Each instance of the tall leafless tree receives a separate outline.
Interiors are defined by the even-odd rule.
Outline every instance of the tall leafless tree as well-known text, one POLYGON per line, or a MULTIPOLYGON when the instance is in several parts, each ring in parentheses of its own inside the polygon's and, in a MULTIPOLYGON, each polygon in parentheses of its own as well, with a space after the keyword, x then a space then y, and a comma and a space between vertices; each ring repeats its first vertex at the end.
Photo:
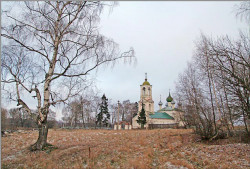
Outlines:
POLYGON ((213 139, 219 137, 221 133, 225 133, 226 129, 230 135, 234 123, 239 120, 242 120, 245 125, 246 132, 249 133, 250 93, 250 53, 249 55, 250 47, 250 37, 246 34, 240 33, 238 40, 234 41, 227 36, 222 37, 215 39, 209 38, 202 34, 200 39, 196 44, 195 54, 191 63, 188 64, 188 69, 186 70, 180 75, 176 88, 178 99, 181 103, 183 108, 186 113, 187 124, 195 126, 198 134, 207 139, 213 139))
MULTIPOLYGON (((250 47, 250 36, 241 32, 239 38, 236 42, 232 40, 227 36, 214 40, 203 35, 202 35, 201 39, 202 43, 198 46, 200 47, 199 56, 204 55, 204 51, 207 54, 213 65, 210 69, 213 73, 215 78, 217 79, 216 86, 223 88, 222 92, 226 92, 225 97, 226 101, 226 105, 228 105, 230 100, 231 107, 234 107, 235 111, 241 114, 246 127, 246 131, 248 132, 247 123, 248 119, 250 119, 250 61, 250 53, 249 55, 250 47), (208 47, 203 48, 205 44, 208 47)), ((221 110, 219 105, 217 105, 219 111, 221 110)), ((231 109, 227 106, 229 111, 232 113, 231 109)))
POLYGON ((3 13, 2 33, 1 34, 4 40, 2 58, 2 82, 8 85, 3 89, 10 93, 10 98, 14 100, 29 113, 31 112, 30 107, 23 94, 25 91, 34 95, 37 102, 37 107, 38 113, 37 122, 39 129, 39 136, 37 142, 31 146, 31 150, 42 150, 47 144, 47 137, 48 131, 47 118, 50 106, 58 103, 67 101, 71 97, 76 96, 83 88, 86 77, 89 73, 101 65, 110 64, 114 65, 117 61, 123 58, 126 62, 134 58, 134 51, 132 48, 128 51, 123 53, 119 52, 118 45, 111 39, 109 39, 99 33, 98 24, 100 19, 100 15, 105 5, 101 2, 80 1, 76 2, 69 1, 45 2, 39 1, 37 2, 23 2, 19 4, 20 14, 16 15, 11 11, 3 13))

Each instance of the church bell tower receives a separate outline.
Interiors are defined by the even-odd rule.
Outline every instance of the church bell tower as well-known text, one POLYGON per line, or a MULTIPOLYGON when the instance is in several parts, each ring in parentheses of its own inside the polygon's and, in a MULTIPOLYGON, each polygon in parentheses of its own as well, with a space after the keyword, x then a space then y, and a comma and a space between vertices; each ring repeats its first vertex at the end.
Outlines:
POLYGON ((144 108, 146 113, 147 119, 150 113, 154 113, 154 102, 152 98, 152 85, 150 85, 150 84, 147 80, 147 73, 145 73, 145 80, 141 86, 140 84, 140 95, 139 108, 139 112, 140 112, 142 108, 142 103, 144 106, 144 108))

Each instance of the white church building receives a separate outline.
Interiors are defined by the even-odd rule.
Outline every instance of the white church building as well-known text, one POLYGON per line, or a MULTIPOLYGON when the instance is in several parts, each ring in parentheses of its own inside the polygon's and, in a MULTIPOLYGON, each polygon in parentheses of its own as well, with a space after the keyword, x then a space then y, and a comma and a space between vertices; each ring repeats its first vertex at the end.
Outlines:
POLYGON ((141 125, 137 123, 138 116, 141 111, 142 107, 142 103, 144 106, 144 111, 145 109, 147 123, 143 127, 150 128, 167 128, 178 127, 183 126, 183 122, 181 120, 182 115, 183 117, 183 112, 175 108, 175 103, 169 91, 169 95, 166 99, 166 102, 165 107, 162 107, 163 103, 161 101, 158 103, 159 107, 159 110, 155 111, 154 108, 154 102, 152 96, 152 86, 147 80, 147 75, 142 85, 140 85, 140 100, 138 104, 138 112, 136 116, 132 119, 132 129, 141 128, 141 125))

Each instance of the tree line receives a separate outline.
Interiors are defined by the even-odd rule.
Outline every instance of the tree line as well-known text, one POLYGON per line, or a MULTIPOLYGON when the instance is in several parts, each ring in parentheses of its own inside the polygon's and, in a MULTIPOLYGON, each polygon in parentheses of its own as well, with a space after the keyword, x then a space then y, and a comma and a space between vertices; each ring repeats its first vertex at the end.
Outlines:
MULTIPOLYGON (((80 96, 75 98, 67 104, 63 105, 62 114, 63 116, 61 120, 56 120, 56 112, 49 109, 48 122, 48 128, 87 128, 100 128, 104 127, 109 128, 113 127, 114 123, 118 121, 118 103, 112 103, 112 99, 106 98, 105 94, 101 97, 97 95, 88 95, 80 96)), ((24 128, 37 129, 36 119, 37 117, 37 110, 31 110, 31 114, 21 108, 13 108, 9 109, 2 108, 1 121, 2 131, 8 130, 9 131, 14 131, 20 128, 24 128)), ((138 106, 137 102, 134 103, 129 100, 123 100, 119 105, 119 121, 124 121, 132 123, 132 119, 136 114, 138 110, 138 106)))
MULTIPOLYGON (((118 103, 113 103, 112 100, 107 98, 105 94, 101 97, 96 95, 88 96, 83 97, 83 96, 76 98, 63 108, 62 112, 64 117, 62 118, 64 127, 77 128, 91 128, 112 127, 118 120, 118 103)), ((119 121, 124 121, 132 123, 132 119, 136 114, 138 110, 138 106, 137 102, 134 103, 129 100, 123 100, 119 105, 119 121)))
MULTIPOLYGON (((17 130, 21 128, 30 129, 37 129, 36 119, 37 117, 37 111, 32 109, 30 114, 28 113, 23 109, 17 108, 13 108, 9 109, 1 108, 1 128, 2 132, 7 131, 11 132, 17 130)), ((62 126, 61 122, 56 120, 56 112, 51 110, 49 110, 50 113, 48 117, 48 128, 57 128, 62 126)))

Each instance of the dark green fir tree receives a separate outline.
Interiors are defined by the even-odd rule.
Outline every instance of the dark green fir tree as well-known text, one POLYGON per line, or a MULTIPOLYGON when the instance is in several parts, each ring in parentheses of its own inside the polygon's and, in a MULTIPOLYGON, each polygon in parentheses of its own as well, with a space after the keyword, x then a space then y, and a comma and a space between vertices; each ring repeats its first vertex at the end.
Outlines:
POLYGON ((137 123, 140 124, 142 129, 144 129, 144 125, 147 123, 146 120, 146 115, 144 107, 144 105, 142 102, 142 108, 139 114, 138 118, 137 123))
POLYGON ((108 100, 105 95, 106 94, 103 94, 102 99, 102 101, 100 105, 100 111, 97 115, 97 124, 99 124, 100 128, 103 123, 106 127, 108 126, 108 122, 110 118, 110 115, 108 109, 108 100))

